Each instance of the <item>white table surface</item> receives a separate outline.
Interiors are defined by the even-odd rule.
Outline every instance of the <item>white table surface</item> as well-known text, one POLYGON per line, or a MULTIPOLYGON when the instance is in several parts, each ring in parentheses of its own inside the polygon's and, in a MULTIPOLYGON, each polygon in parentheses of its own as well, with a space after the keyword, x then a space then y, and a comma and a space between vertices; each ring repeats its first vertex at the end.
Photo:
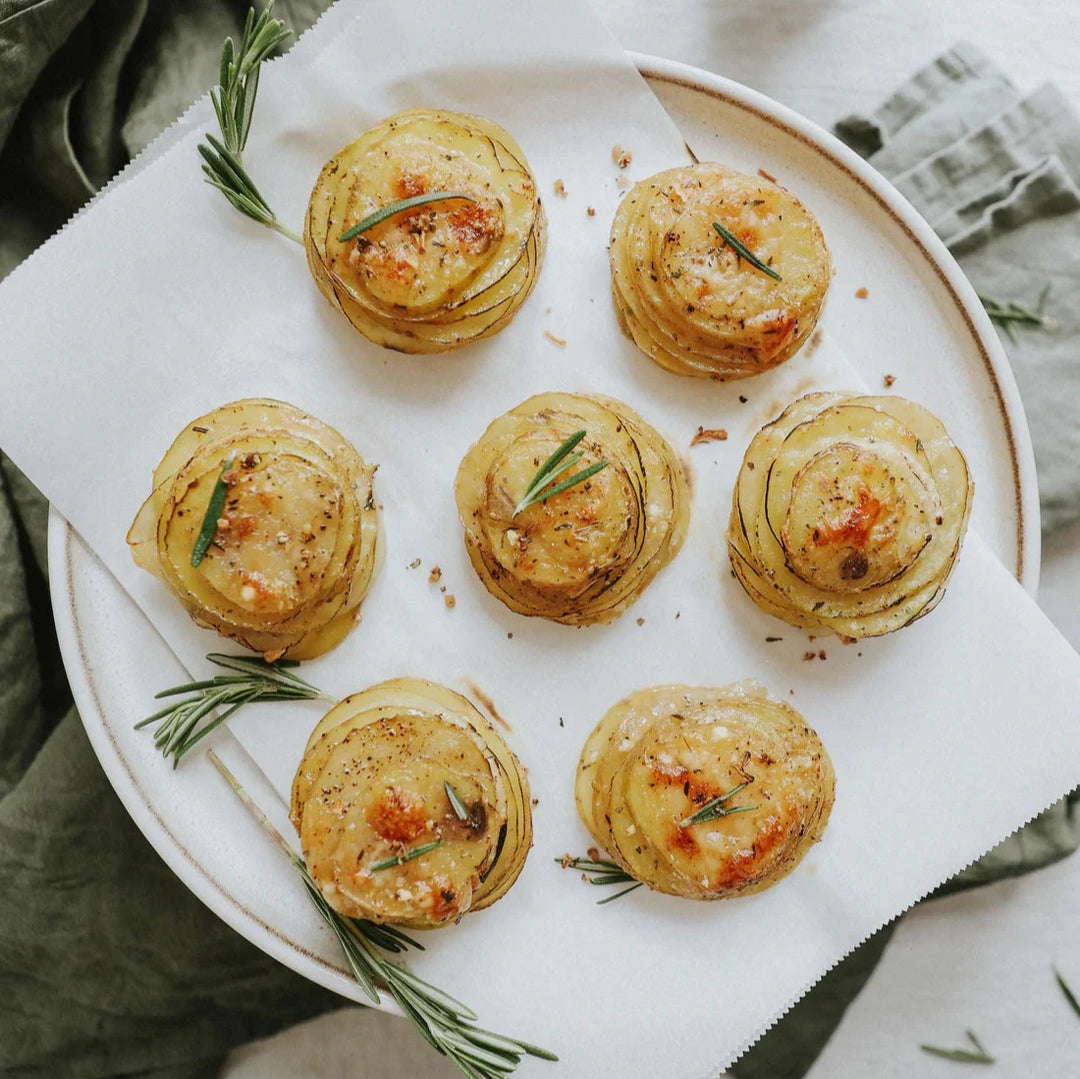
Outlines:
MULTIPOLYGON (((976 1073, 1002 1077, 1060 1079, 1080 1075, 1080 1019, 1069 1009, 1052 976, 1054 965, 1080 993, 1080 858, 1073 857, 1040 872, 925 905, 904 919, 877 970, 810 1073, 809 1079, 944 1077, 976 1073), (926 1056, 919 1043, 961 1048, 965 1030, 974 1030, 998 1062, 983 1069, 926 1056)), ((872 108, 913 71, 958 40, 966 38, 994 58, 1024 91, 1050 79, 1058 83, 1080 110, 1080 0, 592 0, 624 48, 697 65, 753 87, 826 127, 848 112, 872 108)), ((415 1039, 400 1038, 399 1020, 350 1008, 233 1055, 223 1074, 230 1079, 295 1079, 295 1075, 347 1079, 436 1079, 456 1075, 415 1039)), ((1080 651, 1080 526, 1045 540, 1039 604, 1080 651)))

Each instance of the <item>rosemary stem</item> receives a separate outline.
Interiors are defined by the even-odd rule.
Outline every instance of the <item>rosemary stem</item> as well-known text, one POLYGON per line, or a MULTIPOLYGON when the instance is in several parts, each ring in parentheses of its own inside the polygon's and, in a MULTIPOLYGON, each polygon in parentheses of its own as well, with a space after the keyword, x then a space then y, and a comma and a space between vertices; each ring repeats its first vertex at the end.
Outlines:
POLYGON ((282 235, 303 247, 304 243, 302 236, 282 223, 275 217, 269 227, 277 231, 282 235))
POLYGON ((223 776, 246 807, 252 814, 268 835, 272 838, 294 864, 298 866, 303 864, 300 858, 243 787, 234 775, 212 749, 207 751, 208 756, 219 772, 223 776))

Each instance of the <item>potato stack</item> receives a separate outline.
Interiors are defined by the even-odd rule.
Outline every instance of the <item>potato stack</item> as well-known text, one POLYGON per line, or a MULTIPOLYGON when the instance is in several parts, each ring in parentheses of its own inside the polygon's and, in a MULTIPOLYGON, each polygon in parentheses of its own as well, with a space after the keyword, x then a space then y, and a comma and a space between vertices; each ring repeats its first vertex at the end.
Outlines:
POLYGON ((669 444, 631 408, 610 398, 560 393, 537 394, 494 421, 467 453, 458 470, 455 490, 469 558, 486 589, 513 611, 571 625, 610 622, 629 606, 681 547, 688 525, 690 498, 681 466, 669 444), (582 457, 553 480, 555 484, 578 471, 608 462, 587 480, 520 509, 521 503, 540 467, 569 437, 585 432, 575 449, 582 457))
POLYGON ((468 911, 490 906, 508 890, 520 873, 532 841, 531 800, 523 768, 497 731, 466 698, 434 682, 398 677, 349 696, 332 708, 313 730, 295 776, 291 794, 290 817, 298 833, 308 871, 330 905, 344 915, 414 928, 434 928, 456 920, 468 911))
POLYGON ((815 328, 832 274, 829 254, 818 222, 796 197, 766 178, 744 175, 720 164, 702 163, 663 171, 638 183, 620 202, 610 233, 610 260, 614 301, 623 326, 640 348, 658 364, 674 373, 720 380, 744 378, 774 367, 794 355, 815 328))
POLYGON ((495 333, 509 322, 536 282, 545 246, 545 219, 534 178, 521 150, 509 134, 490 120, 452 112, 419 109, 392 115, 337 153, 321 170, 310 199, 303 232, 309 267, 325 297, 365 336, 379 345, 409 353, 438 353, 495 333), (342 238, 368 217, 400 201, 440 192, 453 196, 408 208, 348 239, 342 238))
POLYGON ((746 682, 722 688, 702 688, 675 684, 650 687, 629 695, 608 711, 584 744, 577 773, 575 798, 581 819, 596 840, 627 873, 659 892, 696 899, 718 899, 762 890, 789 874, 823 833, 834 801, 835 779, 832 764, 817 735, 791 706, 771 698, 756 683, 746 682))
POLYGON ((305 660, 321 654, 340 642, 356 622, 357 610, 375 573, 378 525, 372 485, 374 470, 337 431, 292 405, 269 399, 245 399, 218 408, 187 425, 154 471, 152 493, 140 509, 127 537, 135 563, 164 580, 198 624, 207 626, 272 660, 282 657, 305 660), (205 529, 205 551, 199 556, 195 550, 205 529))
POLYGON ((763 610, 793 625, 854 638, 880 635, 905 626, 930 611, 941 599, 962 543, 974 490, 963 455, 953 443, 941 422, 923 407, 899 397, 813 393, 797 400, 755 436, 746 452, 735 486, 728 535, 731 566, 746 591, 763 610))

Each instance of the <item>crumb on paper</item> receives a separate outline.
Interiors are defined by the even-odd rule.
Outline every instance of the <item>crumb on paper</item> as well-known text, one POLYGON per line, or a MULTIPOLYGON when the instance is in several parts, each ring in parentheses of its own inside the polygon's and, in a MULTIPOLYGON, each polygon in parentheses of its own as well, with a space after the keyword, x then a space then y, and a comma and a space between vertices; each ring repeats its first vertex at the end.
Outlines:
POLYGON ((612 160, 620 169, 624 169, 628 167, 632 160, 632 152, 628 150, 624 150, 617 142, 612 149, 612 160))
POLYGON ((432 568, 429 575, 429 584, 435 584, 441 579, 442 573, 441 567, 436 564, 432 568))
POLYGON ((885 374, 883 380, 884 386, 887 388, 892 387, 895 382, 895 376, 891 374, 885 374))
POLYGON ((856 643, 856 638, 844 635, 840 635, 839 638, 841 644, 847 646, 856 643))
POLYGON ((867 287, 863 286, 858 288, 855 292, 855 297, 859 299, 864 299, 868 297, 869 291, 867 287))
POLYGON ((632 182, 624 175, 620 174, 616 180, 616 185, 620 190, 624 192, 632 187, 632 182))
POLYGON ((759 167, 757 171, 760 176, 769 181, 775 183, 777 182, 776 177, 763 168, 759 167))
POLYGON ((817 654, 813 651, 808 651, 804 653, 802 658, 804 662, 812 661, 817 658, 817 654))
POLYGON ((548 330, 544 330, 544 337, 559 347, 565 347, 567 343, 566 339, 558 337, 548 330))
POLYGON ((600 853, 597 847, 594 846, 587 849, 587 856, 592 860, 597 862, 600 858, 600 853))
POLYGON ((440 592, 445 594, 447 591, 447 586, 445 585, 441 585, 440 588, 440 592))
POLYGON ((421 559, 418 557, 411 562, 407 565, 407 569, 411 570, 417 568, 421 565, 421 559))
POLYGON ((818 652, 818 658, 824 662, 827 658, 826 651, 823 649, 818 652))
POLYGON ((552 310, 552 306, 548 305, 545 309, 545 314, 551 314, 552 310))
POLYGON ((454 595, 447 593, 444 597, 445 606, 449 609, 453 609, 456 605, 456 599, 454 595))
POLYGON ((507 634, 507 639, 512 639, 513 635, 512 631, 508 631, 507 634))
POLYGON ((586 212, 589 217, 595 217, 597 212, 595 207, 591 206, 587 206, 586 212))
POLYGON ((644 625, 645 621, 644 617, 638 617, 636 621, 636 625, 640 626, 644 625))
POLYGON ((561 179, 556 179, 554 182, 554 193, 560 198, 566 199, 567 193, 564 183, 561 179))
POLYGON ((560 727, 564 727, 565 725, 563 717, 559 716, 559 725, 560 727))
POLYGON ((691 440, 690 445, 694 446, 702 443, 718 441, 726 441, 728 438, 728 433, 726 429, 721 428, 709 429, 699 426, 696 433, 691 440))
POLYGON ((675 619, 678 620, 681 616, 681 612, 676 612, 675 619))
POLYGON ((744 395, 740 394, 738 399, 740 403, 744 403, 744 404, 748 402, 748 398, 744 395))
POLYGON ((783 638, 778 636, 766 636, 765 641, 767 643, 772 643, 779 642, 783 641, 783 638))

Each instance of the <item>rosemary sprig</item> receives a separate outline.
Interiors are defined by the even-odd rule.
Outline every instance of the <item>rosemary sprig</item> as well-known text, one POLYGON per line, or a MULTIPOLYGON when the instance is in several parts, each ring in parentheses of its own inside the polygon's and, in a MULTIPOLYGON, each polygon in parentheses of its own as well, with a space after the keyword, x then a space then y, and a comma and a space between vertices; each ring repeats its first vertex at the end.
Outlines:
POLYGON ((209 134, 198 146, 206 181, 221 191, 233 206, 243 214, 301 244, 302 238, 278 220, 242 165, 242 156, 250 129, 257 92, 261 64, 291 32, 282 20, 272 18, 273 0, 269 0, 258 18, 253 7, 249 9, 239 46, 235 48, 231 36, 223 43, 218 87, 210 95, 221 132, 220 140, 209 134))
POLYGON ((369 230, 398 213, 424 204, 455 199, 471 202, 477 201, 473 196, 459 192, 436 191, 413 196, 392 202, 368 215, 337 237, 339 242, 346 242, 369 230))
POLYGON ((712 799, 691 815, 679 822, 679 828, 685 828, 700 823, 708 822, 730 814, 755 810, 757 806, 745 806, 729 807, 725 804, 732 796, 748 786, 749 780, 712 799))
POLYGON ((247 657, 210 653, 206 658, 218 666, 235 673, 175 686, 157 693, 155 699, 187 695, 136 723, 136 730, 157 722, 154 732, 155 744, 166 758, 172 757, 175 768, 183 755, 242 706, 255 701, 281 701, 307 699, 334 700, 293 673, 291 669, 299 664, 295 661, 285 660, 269 663, 258 657, 247 657))
POLYGON ((192 568, 198 568, 215 536, 228 491, 228 485, 225 480, 226 473, 232 468, 235 461, 235 451, 226 458, 212 491, 199 533, 194 544, 190 562, 192 568))
POLYGON ((1060 973, 1056 968, 1052 968, 1056 980, 1058 985, 1070 1006, 1076 1015, 1080 1018, 1080 1002, 1060 973))
POLYGON ((439 838, 411 849, 401 855, 392 857, 370 865, 370 871, 380 871, 401 865, 441 846, 443 841, 439 838))
POLYGON ((560 866, 581 871, 583 878, 588 884, 601 886, 629 882, 632 886, 597 901, 597 905, 603 905, 621 897, 641 887, 642 883, 627 873, 617 863, 592 856, 587 857, 572 857, 568 854, 553 860, 560 866))
POLYGON ((422 950, 422 946, 397 929, 341 915, 330 907, 304 864, 220 759, 210 750, 209 757, 239 797, 294 865, 315 908, 337 938, 352 975, 373 1003, 380 1003, 380 988, 385 988, 428 1043, 439 1053, 448 1057, 470 1079, 500 1079, 514 1071, 524 1055, 555 1061, 559 1057, 545 1049, 477 1027, 477 1015, 464 1004, 380 954, 379 948, 396 954, 413 947, 422 950))
POLYGON ((1011 301, 1004 303, 980 293, 976 293, 992 321, 997 322, 1013 344, 1018 343, 1013 328, 1014 324, 1026 324, 1041 327, 1046 325, 1042 314, 1050 287, 1048 283, 1040 293, 1035 311, 1033 312, 1017 303, 1011 301))
POLYGON ((467 821, 470 815, 467 808, 455 789, 449 781, 444 781, 444 788, 451 806, 458 819, 462 821, 467 821))
POLYGON ((974 1051, 966 1049, 946 1049, 924 1044, 920 1045, 920 1049, 928 1054, 957 1062, 981 1064, 989 1065, 995 1063, 995 1058, 990 1055, 972 1031, 968 1030, 964 1032, 974 1047, 974 1051))
POLYGON ((731 232, 718 222, 713 222, 712 226, 723 242, 732 248, 738 256, 746 261, 756 269, 777 281, 783 280, 781 275, 761 260, 731 232))
POLYGON ((609 464, 608 460, 604 459, 589 466, 552 487, 548 486, 559 476, 577 464, 583 457, 583 452, 572 452, 585 436, 586 432, 583 428, 567 438, 541 465, 513 512, 513 518, 530 506, 545 500, 591 477, 609 464))

